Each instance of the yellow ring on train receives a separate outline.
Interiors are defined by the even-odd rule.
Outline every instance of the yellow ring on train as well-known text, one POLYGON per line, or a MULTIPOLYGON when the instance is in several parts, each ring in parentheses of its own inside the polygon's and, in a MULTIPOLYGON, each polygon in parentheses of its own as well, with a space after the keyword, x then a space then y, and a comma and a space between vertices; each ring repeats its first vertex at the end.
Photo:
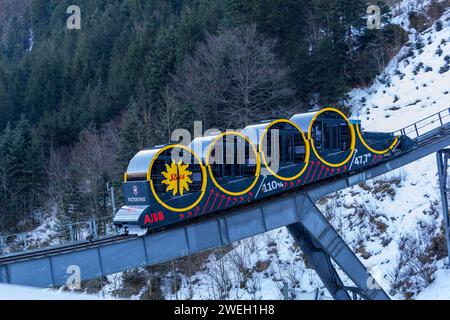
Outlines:
POLYGON ((158 203, 168 210, 175 212, 180 213, 186 212, 196 207, 200 202, 203 198, 206 192, 207 180, 207 175, 206 170, 202 163, 201 159, 190 149, 182 145, 170 145, 161 149, 153 158, 149 167, 147 174, 147 179, 150 183, 151 190, 153 195, 158 203), (176 148, 183 149, 193 155, 198 162, 200 166, 202 174, 202 181, 201 194, 197 200, 191 205, 187 207, 183 208, 175 208, 168 205, 163 201, 159 197, 156 192, 153 182, 151 178, 151 173, 153 166, 155 162, 162 153, 166 151, 172 149, 176 148))
POLYGON ((262 159, 265 166, 271 174, 280 180, 287 182, 289 182, 297 179, 305 172, 308 167, 309 162, 310 158, 310 146, 307 139, 306 139, 305 135, 299 126, 291 121, 286 119, 280 119, 272 122, 265 128, 263 133, 260 139, 259 147, 259 151, 262 159), (264 139, 271 127, 280 123, 286 123, 291 125, 297 129, 301 134, 304 140, 306 153, 305 154, 305 162, 304 160, 305 165, 303 169, 295 176, 287 178, 279 175, 272 170, 268 164, 266 156, 262 149, 263 145, 264 139))
POLYGON ((223 133, 216 138, 210 145, 207 153, 206 160, 206 165, 208 169, 211 179, 214 184, 219 190, 228 195, 236 197, 241 196, 249 192, 258 182, 261 170, 261 162, 256 148, 254 144, 250 141, 248 137, 238 132, 229 132, 223 133), (213 174, 212 169, 210 163, 210 159, 212 151, 215 145, 219 140, 228 135, 234 135, 240 137, 246 141, 251 147, 255 155, 256 163, 257 166, 255 174, 255 178, 253 182, 250 187, 245 190, 241 192, 232 192, 224 188, 218 183, 213 174))
POLYGON ((367 143, 362 136, 360 128, 360 126, 357 126, 357 134, 362 144, 370 151, 375 154, 379 155, 383 155, 387 153, 391 150, 397 145, 399 141, 398 137, 395 137, 394 142, 386 149, 382 151, 376 150, 370 147, 367 143))
POLYGON ((355 153, 356 141, 356 135, 353 126, 350 122, 348 118, 340 110, 333 108, 324 108, 317 113, 312 120, 310 124, 309 129, 308 137, 311 142, 312 148, 314 153, 318 159, 326 165, 333 168, 337 168, 343 166, 351 160, 354 153, 355 153), (326 112, 334 112, 339 114, 347 123, 350 129, 351 139, 350 153, 348 157, 343 162, 336 164, 330 163, 324 160, 317 151, 315 147, 315 143, 312 137, 312 131, 313 125, 319 116, 326 112))

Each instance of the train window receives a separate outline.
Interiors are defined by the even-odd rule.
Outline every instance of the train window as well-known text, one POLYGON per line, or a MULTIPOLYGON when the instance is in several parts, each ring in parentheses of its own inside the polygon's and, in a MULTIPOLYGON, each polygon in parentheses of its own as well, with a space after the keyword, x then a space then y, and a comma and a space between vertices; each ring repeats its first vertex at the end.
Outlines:
POLYGON ((313 128, 311 135, 314 140, 314 145, 320 157, 326 161, 341 163, 348 155, 347 153, 351 151, 351 129, 345 117, 334 111, 326 111, 319 114, 313 124, 313 128))
POLYGON ((297 140, 295 141, 294 150, 294 162, 297 163, 303 162, 305 159, 306 147, 305 147, 303 139, 301 140, 297 140))
MULTIPOLYGON (((190 186, 189 187, 189 192, 197 192, 201 191, 202 183, 202 174, 201 170, 200 165, 193 165, 195 166, 191 166, 192 170, 192 182, 190 186)), ((192 158, 192 161, 194 161, 194 158, 192 158)))
MULTIPOLYGON (((152 168, 151 177, 152 182, 154 187, 160 198, 164 199, 173 197, 172 191, 168 191, 168 185, 163 183, 163 181, 168 179, 162 173, 170 173, 171 179, 178 179, 176 175, 180 175, 178 166, 175 172, 168 172, 172 168, 167 168, 167 165, 170 166, 172 165, 173 161, 171 154, 167 151, 161 155, 155 162, 152 168)), ((187 169, 187 170, 191 172, 190 179, 192 182, 189 183, 189 190, 184 190, 184 194, 192 193, 197 192, 201 190, 202 182, 202 175, 201 168, 199 164, 195 164, 195 159, 192 155, 191 159, 191 163, 187 169)), ((180 193, 176 194, 179 195, 180 193)))
POLYGON ((253 165, 252 164, 244 166, 244 175, 245 177, 249 176, 253 176, 255 174, 256 170, 256 165, 253 165))
POLYGON ((256 160, 253 151, 247 141, 246 141, 241 137, 233 135, 229 135, 224 137, 223 137, 221 141, 217 141, 212 150, 209 161, 214 161, 210 164, 212 171, 212 173, 217 182, 222 183, 226 183, 232 181, 234 177, 240 179, 254 176, 257 169, 256 164, 256 160), (220 153, 222 154, 221 159, 215 159, 218 157, 210 158, 213 156, 220 153), (219 152, 217 148, 222 148, 223 152, 219 152), (218 163, 213 163, 215 161, 221 161, 218 163))
POLYGON ((152 180, 156 190, 156 192, 160 193, 164 193, 165 192, 165 188, 162 184, 162 182, 164 178, 162 174, 161 173, 166 170, 166 161, 162 159, 157 159, 153 167, 152 174, 152 180))
POLYGON ((351 137, 350 130, 347 124, 343 123, 340 127, 340 150, 344 151, 348 150, 349 147, 351 143, 351 137))
POLYGON ((222 168, 222 166, 217 164, 211 164, 211 167, 213 175, 219 179, 221 179, 223 175, 222 168))
POLYGON ((333 126, 331 132, 331 138, 332 140, 331 149, 335 150, 339 150, 340 149, 339 144, 339 126, 333 126))
POLYGON ((239 164, 235 166, 235 176, 238 177, 242 177, 244 176, 244 172, 243 168, 244 166, 240 164, 239 164))
POLYGON ((223 166, 224 170, 224 174, 222 174, 226 177, 230 177, 234 176, 233 171, 233 165, 231 164, 224 164, 223 166))
MULTIPOLYGON (((317 149, 336 150, 342 150, 341 135, 341 128, 338 124, 332 123, 334 124, 329 124, 323 125, 323 134, 319 134, 322 138, 322 142, 320 146, 319 141, 320 140, 315 140, 317 149)), ((316 129, 316 136, 318 136, 318 132, 316 129)))
POLYGON ((323 136, 322 131, 323 133, 323 125, 321 121, 317 121, 314 124, 312 132, 312 139, 314 140, 315 144, 317 150, 322 150, 323 144, 324 146, 323 136))
POLYGON ((277 124, 269 130, 263 142, 263 148, 264 152, 268 157, 267 159, 270 163, 274 158, 273 152, 278 150, 279 154, 278 158, 281 166, 291 165, 295 163, 300 163, 304 161, 306 151, 305 142, 300 132, 290 124, 277 124), (272 134, 278 135, 278 148, 272 148, 273 140, 272 134), (277 129, 279 133, 272 133, 277 129))
POLYGON ((282 162, 287 163, 293 163, 294 161, 294 149, 293 136, 283 136, 284 144, 283 142, 283 147, 285 147, 281 150, 285 150, 284 157, 284 159, 282 159, 282 162))
MULTIPOLYGON (((254 175, 255 167, 250 164, 250 149, 247 143, 244 146, 242 141, 236 141, 235 139, 235 143, 231 144, 224 143, 224 149, 222 163, 220 164, 213 164, 212 167, 216 169, 213 173, 215 177, 242 177, 254 175), (230 147, 234 149, 229 150, 227 149, 230 147)), ((215 147, 211 155, 215 155, 215 147)))
POLYGON ((331 134, 330 126, 324 126, 324 133, 322 138, 323 146, 324 149, 331 149, 331 142, 330 138, 331 134))

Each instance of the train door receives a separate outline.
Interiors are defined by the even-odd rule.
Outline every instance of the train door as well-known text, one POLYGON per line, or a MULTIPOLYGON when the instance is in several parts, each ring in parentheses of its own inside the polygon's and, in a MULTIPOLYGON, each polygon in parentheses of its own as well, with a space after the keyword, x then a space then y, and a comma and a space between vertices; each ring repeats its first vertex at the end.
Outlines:
POLYGON ((272 149, 272 140, 271 135, 274 129, 278 131, 278 148, 279 160, 280 168, 291 166, 295 164, 300 164, 305 161, 306 153, 305 141, 303 139, 301 133, 289 124, 286 124, 282 127, 280 127, 269 130, 267 142, 268 148, 267 153, 269 156, 273 156, 272 152, 276 151, 272 149))
POLYGON ((339 152, 340 150, 340 126, 339 122, 334 121, 330 121, 327 125, 323 125, 323 132, 322 139, 323 149, 324 149, 331 153, 339 152))

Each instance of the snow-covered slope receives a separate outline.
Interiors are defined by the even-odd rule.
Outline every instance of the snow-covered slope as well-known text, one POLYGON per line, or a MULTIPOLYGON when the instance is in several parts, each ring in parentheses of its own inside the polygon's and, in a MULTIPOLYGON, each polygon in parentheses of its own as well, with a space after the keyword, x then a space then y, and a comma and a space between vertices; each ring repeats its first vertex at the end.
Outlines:
POLYGON ((0 300, 99 300, 100 298, 96 296, 92 296, 81 294, 66 293, 48 290, 9 285, 0 284, 0 300))
MULTIPOLYGON (((355 206, 364 209, 368 207, 374 218, 375 224, 382 224, 383 232, 377 234, 370 230, 370 221, 363 228, 353 228, 351 224, 358 224, 358 219, 348 218, 344 224, 343 233, 347 241, 355 245, 360 236, 365 237, 361 245, 367 259, 365 263, 382 283, 384 288, 399 298, 410 297, 434 281, 428 292, 434 287, 444 286, 450 275, 449 270, 441 270, 434 275, 434 270, 444 265, 434 260, 442 258, 443 248, 442 217, 440 203, 435 155, 431 155, 392 174, 391 181, 387 197, 376 191, 388 178, 379 183, 373 181, 362 187, 355 187, 352 191, 343 193, 338 197, 344 207, 355 206)), ((364 129, 382 131, 394 131, 435 113, 450 107, 450 9, 429 29, 420 34, 415 32, 410 34, 410 41, 390 63, 386 70, 370 88, 355 90, 351 93, 349 102, 353 107, 354 116, 362 119, 364 129)), ((450 298, 448 292, 440 291, 441 298, 450 298)), ((351 209, 344 209, 344 216, 351 214, 351 209)), ((432 293, 424 294, 418 298, 432 297, 432 293)), ((438 298, 436 291, 434 297, 438 298)))
POLYGON ((361 119, 365 129, 380 131, 392 131, 401 128, 444 109, 450 107, 450 72, 446 71, 450 63, 450 14, 448 10, 440 20, 443 25, 442 30, 436 31, 436 25, 421 34, 416 33, 410 34, 410 41, 389 64, 385 71, 370 88, 354 90, 351 94, 350 104, 354 106, 354 116, 361 119))

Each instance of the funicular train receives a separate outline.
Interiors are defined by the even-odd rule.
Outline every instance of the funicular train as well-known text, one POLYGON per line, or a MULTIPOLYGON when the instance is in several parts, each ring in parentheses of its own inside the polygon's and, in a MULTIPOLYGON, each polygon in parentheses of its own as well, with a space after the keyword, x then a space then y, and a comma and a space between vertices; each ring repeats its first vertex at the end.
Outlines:
POLYGON ((115 225, 130 230, 152 230, 164 228, 200 217, 227 210, 295 189, 303 188, 322 180, 357 171, 394 156, 396 152, 405 152, 415 147, 415 142, 406 136, 395 136, 390 133, 362 132, 360 121, 350 120, 338 109, 327 108, 316 112, 295 115, 290 119, 279 119, 248 126, 240 132, 229 132, 195 139, 189 146, 170 145, 140 151, 130 162, 123 183, 125 205, 117 213, 114 220, 115 225))

